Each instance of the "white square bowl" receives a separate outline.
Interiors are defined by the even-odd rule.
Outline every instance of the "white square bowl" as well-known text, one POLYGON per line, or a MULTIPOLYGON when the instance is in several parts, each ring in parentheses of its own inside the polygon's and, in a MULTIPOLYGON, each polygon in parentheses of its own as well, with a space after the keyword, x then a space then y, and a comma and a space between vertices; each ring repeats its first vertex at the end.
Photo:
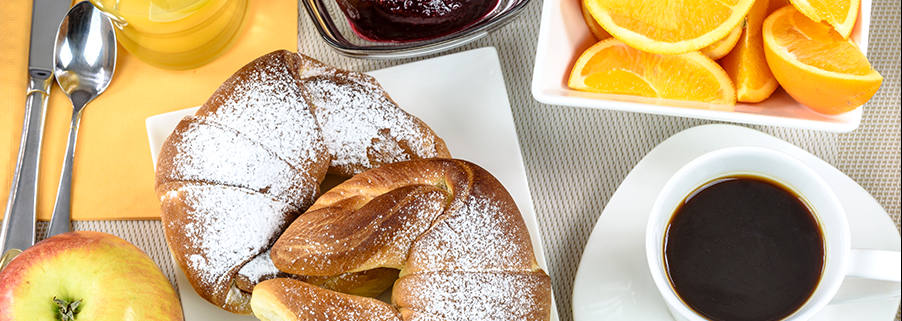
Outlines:
MULTIPOLYGON (((837 132, 848 132, 856 129, 860 123, 863 107, 838 115, 826 115, 815 112, 795 101, 779 87, 769 99, 759 103, 738 103, 734 106, 725 106, 712 104, 649 98, 625 95, 588 93, 571 89, 566 84, 573 65, 580 54, 596 42, 582 17, 579 0, 544 0, 531 92, 536 100, 545 104, 614 110, 695 118, 751 124, 776 126, 837 132)), ((871 8, 871 0, 862 0, 857 21, 850 37, 855 41, 866 55, 871 8)))

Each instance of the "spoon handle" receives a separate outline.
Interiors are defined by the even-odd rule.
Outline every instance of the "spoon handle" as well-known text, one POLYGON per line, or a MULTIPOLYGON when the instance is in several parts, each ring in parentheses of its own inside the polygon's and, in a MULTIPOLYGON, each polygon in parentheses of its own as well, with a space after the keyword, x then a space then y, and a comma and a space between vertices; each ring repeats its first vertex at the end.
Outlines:
POLYGON ((70 231, 70 216, 71 194, 73 160, 77 138, 77 133, 83 109, 82 106, 76 106, 73 110, 73 115, 70 125, 66 151, 63 164, 55 203, 52 214, 47 236, 48 238, 52 236, 70 231))

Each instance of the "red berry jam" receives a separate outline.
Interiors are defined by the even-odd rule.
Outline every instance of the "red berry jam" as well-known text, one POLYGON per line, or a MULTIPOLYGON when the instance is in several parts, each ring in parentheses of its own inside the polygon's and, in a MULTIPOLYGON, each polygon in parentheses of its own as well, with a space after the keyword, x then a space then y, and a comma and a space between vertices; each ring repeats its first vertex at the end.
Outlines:
POLYGON ((423 40, 443 36, 461 29, 485 16, 497 6, 499 0, 336 0, 356 33, 366 39, 379 42, 401 42, 423 40))

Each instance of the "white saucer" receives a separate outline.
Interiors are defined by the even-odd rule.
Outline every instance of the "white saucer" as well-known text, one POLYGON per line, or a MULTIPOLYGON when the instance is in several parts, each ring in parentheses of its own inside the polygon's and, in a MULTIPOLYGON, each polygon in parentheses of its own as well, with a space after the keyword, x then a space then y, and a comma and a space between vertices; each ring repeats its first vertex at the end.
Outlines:
MULTIPOLYGON (((607 205, 597 222, 585 248, 574 283, 573 296, 573 315, 575 321, 628 320, 673 320, 651 278, 644 252, 644 234, 649 213, 657 194, 672 174, 690 160, 706 152, 726 147, 743 145, 764 146, 791 154, 802 160, 818 172, 834 189, 847 213, 852 237, 852 247, 891 250, 901 250, 900 236, 888 214, 863 188, 841 172, 820 159, 793 145, 767 134, 743 127, 728 125, 706 125, 689 129, 670 137, 645 156, 624 180, 607 205)), ((893 320, 901 299, 896 298, 827 306, 814 320, 893 320)), ((842 287, 861 286, 862 280, 847 280, 842 287)))
MULTIPOLYGON (((538 264, 548 272, 531 195, 528 187, 525 169, 511 109, 497 52, 492 46, 401 65, 366 73, 375 77, 396 102, 405 110, 426 122, 445 142, 454 157, 471 161, 486 169, 499 179, 515 200, 529 230, 538 264)), ((179 267, 175 265, 176 275, 186 321, 213 320, 257 320, 252 316, 235 315, 213 306, 197 295, 179 267)), ((149 117, 146 122, 153 161, 156 165, 156 157, 162 143, 184 116, 194 114, 197 108, 192 108, 149 117)), ((557 308, 553 300, 551 321, 558 320, 557 308)))

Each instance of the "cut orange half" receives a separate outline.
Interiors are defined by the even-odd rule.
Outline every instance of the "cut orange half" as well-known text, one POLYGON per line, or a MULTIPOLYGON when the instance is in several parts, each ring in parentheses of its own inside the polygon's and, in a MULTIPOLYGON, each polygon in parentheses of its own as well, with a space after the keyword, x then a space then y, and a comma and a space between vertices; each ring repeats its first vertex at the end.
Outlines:
POLYGON ((630 0, 592 0, 586 2, 587 9, 603 28, 612 35, 630 46, 647 52, 661 54, 679 54, 701 49, 727 36, 740 22, 752 6, 754 0, 733 0, 711 1, 685 0, 646 0, 642 1, 630 0))
POLYGON ((777 81, 770 70, 765 57, 762 33, 762 25, 768 13, 770 1, 766 0, 757 0, 748 14, 739 42, 734 49, 718 62, 730 76, 736 88, 737 94, 737 101, 754 103, 762 101, 770 96, 775 90, 778 85, 777 81))
POLYGON ((792 6, 786 6, 771 14, 765 21, 763 27, 763 35, 766 59, 774 76, 787 93, 802 104, 816 111, 826 114, 838 114, 852 110, 864 104, 875 94, 884 78, 872 68, 867 59, 856 44, 849 39, 840 38, 831 27, 811 20, 792 6))
POLYGON ((860 0, 791 0, 791 3, 803 14, 812 20, 819 22, 824 22, 830 25, 845 38, 848 38, 855 24, 860 4, 860 0))
POLYGON ((657 98, 703 102, 724 105, 735 105, 735 91, 729 77, 718 64, 703 54, 696 51, 678 55, 662 55, 644 52, 628 46, 616 38, 610 38, 594 45, 585 51, 578 59, 571 72, 568 84, 571 89, 602 93, 623 94, 657 98))

